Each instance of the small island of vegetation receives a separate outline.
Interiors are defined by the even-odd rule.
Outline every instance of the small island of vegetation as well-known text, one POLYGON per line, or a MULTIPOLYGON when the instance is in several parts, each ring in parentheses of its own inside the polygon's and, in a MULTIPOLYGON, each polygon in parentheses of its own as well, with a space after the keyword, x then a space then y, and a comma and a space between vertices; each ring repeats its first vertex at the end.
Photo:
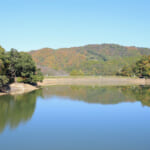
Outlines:
POLYGON ((15 49, 11 49, 10 51, 6 52, 4 48, 0 47, 0 90, 1 92, 5 92, 8 90, 9 86, 9 84, 16 82, 26 83, 34 85, 36 85, 39 80, 40 83, 43 79, 43 76, 40 70, 40 69, 37 68, 33 60, 32 59, 31 55, 25 52, 19 52, 15 49))

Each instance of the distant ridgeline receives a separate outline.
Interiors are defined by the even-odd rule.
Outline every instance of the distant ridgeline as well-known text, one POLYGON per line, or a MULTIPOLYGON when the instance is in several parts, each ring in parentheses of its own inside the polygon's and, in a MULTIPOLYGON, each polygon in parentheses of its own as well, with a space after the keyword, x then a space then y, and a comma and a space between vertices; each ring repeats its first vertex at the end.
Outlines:
POLYGON ((126 47, 118 45, 112 44, 103 44, 101 45, 89 45, 80 47, 64 48, 58 49, 56 50, 48 48, 44 48, 39 50, 31 51, 30 54, 32 55, 33 59, 40 68, 45 75, 64 75, 68 74, 75 75, 116 75, 125 66, 129 66, 133 64, 137 61, 144 55, 150 55, 150 49, 146 48, 130 47, 126 47))

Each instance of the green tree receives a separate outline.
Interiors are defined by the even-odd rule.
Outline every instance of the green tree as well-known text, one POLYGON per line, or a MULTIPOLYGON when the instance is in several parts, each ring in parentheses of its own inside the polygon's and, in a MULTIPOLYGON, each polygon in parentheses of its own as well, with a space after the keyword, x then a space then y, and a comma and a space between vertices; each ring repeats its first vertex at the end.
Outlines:
POLYGON ((4 86, 8 84, 9 80, 5 74, 6 69, 5 68, 4 64, 5 56, 5 49, 0 46, 0 91, 3 91, 4 90, 4 86))
POLYGON ((13 49, 11 49, 11 51, 6 53, 5 60, 4 64, 5 62, 6 73, 10 80, 10 82, 19 81, 21 82, 34 84, 38 82, 43 80, 43 76, 39 69, 38 70, 32 58, 28 53, 22 52, 18 52, 17 50, 13 49), (18 81, 17 79, 16 81, 16 77, 19 77, 18 81))
POLYGON ((133 68, 130 66, 126 65, 120 70, 122 71, 117 72, 116 75, 127 76, 129 77, 134 75, 133 68))
POLYGON ((7 52, 5 57, 5 61, 4 64, 5 62, 6 71, 6 75, 9 76, 11 82, 14 82, 16 77, 16 74, 18 70, 16 69, 18 69, 18 65, 20 62, 19 61, 21 57, 19 52, 15 49, 11 49, 10 52, 7 52))
POLYGON ((5 57, 5 52, 4 47, 3 49, 0 45, 0 75, 6 74, 5 73, 4 61, 5 57))
POLYGON ((137 60, 135 67, 134 66, 133 70, 136 76, 140 77, 149 78, 150 78, 150 56, 143 56, 138 62, 137 60))
POLYGON ((81 76, 79 75, 84 75, 83 71, 81 70, 72 70, 70 74, 72 76, 79 76, 77 75, 81 76))
POLYGON ((4 86, 5 86, 9 83, 9 79, 4 75, 0 75, 0 91, 5 91, 4 86))
POLYGON ((38 70, 31 56, 27 53, 23 52, 19 52, 15 49, 11 49, 9 52, 5 52, 4 47, 3 49, 0 45, 0 89, 2 92, 6 88, 8 84, 13 82, 16 81, 27 83, 35 84, 39 81, 41 82, 43 79, 43 75, 40 70, 39 68, 38 70))
POLYGON ((37 68, 31 56, 32 55, 27 54, 29 53, 22 52, 21 51, 20 56, 19 62, 17 66, 17 71, 16 73, 17 77, 21 77, 23 82, 27 83, 31 83, 34 84, 38 82, 39 81, 41 82, 43 80, 43 76, 39 68, 38 70, 37 68))

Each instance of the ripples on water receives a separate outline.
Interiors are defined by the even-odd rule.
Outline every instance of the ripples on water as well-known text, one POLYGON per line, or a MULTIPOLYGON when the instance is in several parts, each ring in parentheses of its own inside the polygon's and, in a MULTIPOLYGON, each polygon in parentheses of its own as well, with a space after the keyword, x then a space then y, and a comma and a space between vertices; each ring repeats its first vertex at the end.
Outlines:
POLYGON ((12 149, 17 150, 43 150, 41 149, 48 150, 50 149, 55 150, 119 150, 149 150, 150 146, 149 142, 150 136, 150 87, 146 86, 134 86, 112 87, 102 87, 80 86, 51 86, 26 94, 14 96, 6 95, 0 97, 0 150, 8 150, 12 149))

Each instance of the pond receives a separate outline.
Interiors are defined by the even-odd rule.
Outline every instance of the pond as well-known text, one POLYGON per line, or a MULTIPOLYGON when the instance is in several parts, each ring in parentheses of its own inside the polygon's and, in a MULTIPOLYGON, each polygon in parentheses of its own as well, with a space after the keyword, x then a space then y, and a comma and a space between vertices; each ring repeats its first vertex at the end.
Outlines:
POLYGON ((146 86, 122 86, 114 87, 82 86, 51 86, 25 94, 12 96, 10 95, 0 96, 0 150, 150 150, 150 141, 149 143, 150 135, 150 87, 146 86))

